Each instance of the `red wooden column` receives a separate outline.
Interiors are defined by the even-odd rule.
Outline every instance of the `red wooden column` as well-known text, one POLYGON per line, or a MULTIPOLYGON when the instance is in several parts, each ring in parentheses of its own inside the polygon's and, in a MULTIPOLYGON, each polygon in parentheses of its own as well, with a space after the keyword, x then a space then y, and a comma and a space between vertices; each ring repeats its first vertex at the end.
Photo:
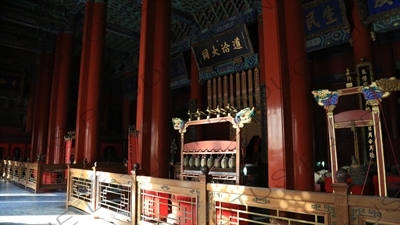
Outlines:
MULTIPOLYGON (((398 115, 400 115, 400 107, 397 107, 397 100, 399 97, 399 92, 392 92, 389 97, 385 98, 382 102, 384 116, 385 116, 384 121, 382 118, 382 123, 384 128, 388 125, 389 134, 391 139, 399 139, 400 126, 399 122, 400 122, 398 115)), ((376 48, 377 53, 376 56, 377 64, 379 63, 382 69, 382 73, 380 78, 396 77, 395 60, 392 43, 388 42, 380 45, 376 48)), ((387 130, 383 129, 384 136, 386 136, 386 131, 387 130)), ((387 157, 389 160, 393 157, 387 157)), ((391 156, 391 149, 390 151, 390 156, 391 156)), ((392 164, 395 165, 395 163, 392 164)))
POLYGON ((312 136, 312 124, 316 122, 311 118, 311 104, 313 99, 311 94, 310 81, 311 77, 309 72, 306 49, 303 22, 302 5, 302 1, 284 1, 285 15, 286 41, 288 66, 287 70, 289 74, 289 82, 291 101, 290 116, 286 118, 289 124, 291 122, 293 149, 293 154, 287 155, 288 159, 293 161, 294 190, 301 190, 314 191, 314 166, 312 136), (293 156, 293 160, 288 158, 293 156))
MULTIPOLYGON (((382 104, 381 113, 382 133, 385 138, 384 142, 385 150, 385 157, 387 165, 397 165, 396 159, 400 159, 400 152, 395 150, 397 148, 393 145, 394 139, 399 139, 400 125, 400 120, 398 115, 400 115, 400 107, 397 106, 398 104, 397 100, 400 96, 400 92, 392 92, 389 97, 383 99, 381 103, 382 104)), ((391 42, 387 42, 377 46, 376 51, 376 57, 377 65, 381 65, 382 71, 381 78, 387 78, 396 76, 395 63, 395 59, 393 50, 393 46, 391 42)))
POLYGON ((364 27, 361 22, 358 6, 357 8, 357 0, 352 0, 351 3, 351 12, 353 23, 353 30, 351 31, 353 47, 354 62, 357 64, 361 62, 360 59, 363 58, 365 62, 374 62, 373 53, 373 43, 369 30, 364 27))
POLYGON ((284 70, 285 63, 282 59, 284 55, 282 46, 284 38, 283 25, 280 21, 284 21, 283 5, 281 1, 275 0, 262 0, 262 14, 264 37, 263 41, 264 47, 264 57, 260 62, 264 67, 265 79, 267 86, 266 90, 267 104, 267 117, 268 157, 269 187, 274 188, 289 188, 292 186, 288 177, 291 171, 287 171, 286 164, 286 149, 291 149, 291 130, 287 128, 288 124, 285 121, 285 99, 289 99, 288 77, 284 70))
POLYGON ((98 141, 99 133, 99 117, 100 119, 99 104, 100 88, 102 72, 103 56, 105 37, 107 3, 103 0, 96 0, 93 2, 89 0, 86 4, 85 13, 84 30, 83 37, 80 73, 79 88, 78 103, 77 110, 75 154, 75 162, 82 163, 84 159, 87 159, 88 163, 93 163, 97 158, 97 152, 99 145, 98 141))
POLYGON ((169 148, 169 132, 171 124, 171 119, 169 115, 170 75, 170 47, 171 11, 171 1, 163 1, 143 0, 142 5, 142 16, 140 38, 139 69, 137 108, 137 115, 138 145, 139 157, 138 161, 141 167, 143 173, 157 177, 168 178, 169 148))
POLYGON ((38 75, 38 80, 36 92, 34 116, 33 124, 32 137, 32 148, 29 158, 30 156, 31 161, 36 161, 38 154, 44 155, 47 147, 48 127, 49 121, 48 123, 51 90, 52 80, 54 61, 54 53, 46 52, 40 54, 39 68, 38 75))
POLYGON ((72 56, 72 50, 74 37, 74 33, 59 33, 57 39, 57 41, 55 58, 51 96, 49 128, 48 138, 47 155, 46 159, 47 163, 58 164, 64 162, 63 150, 64 146, 64 136, 67 131, 67 119, 69 99, 69 79, 72 56))

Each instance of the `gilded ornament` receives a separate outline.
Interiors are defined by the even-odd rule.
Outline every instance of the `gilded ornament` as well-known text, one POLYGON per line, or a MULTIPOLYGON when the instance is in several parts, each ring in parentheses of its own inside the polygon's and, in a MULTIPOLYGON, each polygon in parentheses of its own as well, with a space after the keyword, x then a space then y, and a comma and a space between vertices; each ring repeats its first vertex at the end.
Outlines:
POLYGON ((321 90, 316 90, 312 91, 313 96, 314 94, 314 99, 316 100, 317 104, 321 106, 328 107, 332 105, 336 105, 338 103, 339 97, 340 95, 338 91, 332 91, 325 89, 321 90))
POLYGON ((346 76, 347 80, 346 87, 347 88, 353 87, 352 79, 349 68, 346 68, 346 76))
MULTIPOLYGON (((370 86, 366 86, 362 88, 362 92, 366 101, 374 100, 381 101, 381 99, 383 96, 383 94, 379 88, 377 87, 375 82, 373 82, 370 86)), ((372 101, 371 103, 373 103, 372 101)))
POLYGON ((375 82, 377 86, 378 86, 381 91, 386 92, 396 91, 400 91, 400 81, 399 79, 395 79, 395 77, 392 77, 388 79, 384 79, 376 80, 375 82))
POLYGON ((160 189, 166 190, 170 190, 170 187, 166 185, 164 185, 160 187, 162 188, 160 189))
POLYGON ((251 123, 253 116, 254 118, 255 112, 255 108, 253 107, 248 107, 241 110, 237 113, 235 117, 235 123, 237 124, 232 127, 236 129, 238 127, 242 128, 246 123, 251 123))
POLYGON ((182 119, 175 117, 176 118, 172 118, 172 121, 174 129, 179 131, 179 133, 185 133, 186 131, 185 121, 182 120, 182 119))
POLYGON ((189 192, 192 194, 194 194, 198 196, 200 195, 200 190, 196 189, 191 189, 189 192))

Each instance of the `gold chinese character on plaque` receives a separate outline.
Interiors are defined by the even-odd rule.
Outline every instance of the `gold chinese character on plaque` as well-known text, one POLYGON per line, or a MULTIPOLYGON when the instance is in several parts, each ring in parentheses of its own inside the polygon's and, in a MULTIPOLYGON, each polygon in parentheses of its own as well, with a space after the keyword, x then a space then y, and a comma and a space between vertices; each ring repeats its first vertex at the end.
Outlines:
POLYGON ((393 4, 393 1, 391 0, 375 0, 375 3, 374 8, 379 8, 386 4, 391 5, 393 4))
POLYGON ((312 26, 314 25, 319 28, 320 26, 321 25, 317 22, 315 17, 314 16, 314 11, 312 11, 306 15, 306 21, 308 30, 311 30, 312 26))
POLYGON ((230 48, 229 50, 230 45, 228 45, 225 41, 224 44, 221 44, 221 48, 223 53, 227 53, 230 52, 230 48))
MULTIPOLYGON (((367 81, 367 76, 365 75, 362 76, 362 81, 367 81)), ((364 74, 364 73, 363 72, 363 74, 364 74)))
POLYGON ((212 46, 212 50, 213 48, 212 53, 212 57, 215 57, 217 55, 221 55, 218 53, 218 49, 215 48, 215 46, 212 46))
POLYGON ((206 59, 210 59, 210 55, 209 54, 208 49, 204 49, 202 52, 203 59, 206 60, 206 59))
POLYGON ((334 18, 334 9, 332 7, 328 6, 324 9, 323 18, 327 18, 329 20, 326 23, 326 25, 328 25, 337 21, 337 18, 334 18))
POLYGON ((363 68, 362 70, 362 74, 365 75, 367 74, 367 69, 370 69, 368 68, 363 68))
POLYGON ((232 41, 234 49, 242 49, 242 48, 239 37, 237 37, 232 41))

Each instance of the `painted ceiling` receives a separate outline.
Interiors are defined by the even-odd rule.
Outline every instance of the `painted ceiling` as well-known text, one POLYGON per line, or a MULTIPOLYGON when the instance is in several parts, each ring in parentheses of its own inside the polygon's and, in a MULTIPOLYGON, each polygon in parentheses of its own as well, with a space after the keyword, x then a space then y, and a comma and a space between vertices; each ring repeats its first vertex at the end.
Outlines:
MULTIPOLYGON (((48 50, 54 50, 56 41, 56 35, 66 29, 73 30, 75 37, 72 70, 72 79, 78 80, 82 40, 84 16, 86 2, 94 0, 0 0, 0 72, 7 72, 18 73, 24 76, 24 83, 18 91, 8 92, 0 89, 0 125, 5 121, 13 121, 11 117, 18 116, 16 120, 21 121, 21 115, 26 113, 29 94, 29 81, 34 80, 37 74, 39 53, 48 50), (75 26, 70 26, 71 18, 75 26)), ((213 26, 226 22, 233 17, 239 17, 243 21, 249 21, 249 19, 242 15, 250 11, 257 12, 261 11, 261 0, 172 0, 171 24, 172 22, 171 39, 173 46, 181 46, 184 41, 185 46, 189 46, 186 40, 196 37, 200 37, 197 41, 206 39, 216 34, 213 26)), ((104 59, 104 75, 115 78, 116 71, 128 68, 133 68, 138 56, 142 4, 142 0, 107 0, 107 20, 104 59)), ((348 41, 349 33, 343 30, 336 31, 317 37, 319 42, 330 44, 340 44, 348 41)), ((390 21, 395 21, 387 24, 376 23, 374 29, 383 28, 398 29, 400 18, 397 12, 390 21)), ((302 0, 303 4, 311 3, 315 0, 302 0)))
MULTIPOLYGON (((36 79, 39 61, 39 53, 48 50, 54 50, 56 41, 56 35, 66 29, 71 29, 67 22, 69 18, 73 18, 75 25, 73 30, 75 37, 72 73, 76 78, 79 74, 79 67, 85 8, 87 0, 0 0, 0 7, 0 64, 0 71, 23 74, 25 83, 17 92, 9 92, 0 90, 0 112, 5 121, 13 121, 13 117, 20 122, 22 114, 26 113, 29 90, 28 81, 36 79)), ((107 18, 104 61, 108 64, 104 67, 106 76, 112 76, 116 69, 132 64, 137 58, 139 47, 139 43, 142 0, 107 0, 107 18)), ((201 31, 210 27, 214 24, 222 22, 233 16, 251 9, 255 9, 257 0, 172 0, 172 24, 171 39, 173 44, 186 38, 195 32, 201 31)))

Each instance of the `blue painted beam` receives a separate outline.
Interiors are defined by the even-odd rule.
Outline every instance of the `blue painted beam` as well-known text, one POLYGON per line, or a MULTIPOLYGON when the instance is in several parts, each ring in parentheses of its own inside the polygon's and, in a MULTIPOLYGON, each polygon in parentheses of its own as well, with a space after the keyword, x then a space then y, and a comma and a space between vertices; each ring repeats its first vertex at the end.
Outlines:
MULTIPOLYGON (((179 10, 175 8, 172 8, 172 19, 177 21, 183 23, 190 25, 195 23, 195 20, 193 16, 185 12, 179 10)), ((142 0, 132 0, 137 4, 142 5, 142 0)))
POLYGON ((24 50, 32 52, 43 52, 46 48, 43 46, 30 45, 28 44, 13 40, 3 39, 5 38, 0 38, 0 45, 10 47, 12 48, 24 50))
MULTIPOLYGON (((7 6, 7 10, 0 10, 0 18, 13 22, 32 27, 38 29, 47 31, 53 33, 58 33, 64 31, 64 29, 68 24, 64 26, 50 22, 45 20, 33 19, 23 15, 25 10, 31 8, 41 9, 42 11, 46 9, 55 9, 59 8, 57 5, 48 3, 47 2, 45 6, 41 6, 41 3, 27 7, 23 8, 12 6, 7 6), (14 13, 19 12, 21 13, 14 13)), ((131 38, 139 39, 140 34, 136 32, 122 27, 114 24, 107 23, 106 30, 115 34, 126 37, 131 38)), ((75 15, 86 6, 87 0, 77 0, 77 2, 73 5, 69 11, 69 13, 65 14, 63 19, 66 20, 69 14, 75 15)), ((66 10, 60 10, 63 11, 68 11, 66 10)), ((67 20, 63 22, 68 22, 67 20)))
MULTIPOLYGON (((46 20, 33 19, 25 16, 9 12, 2 10, 0 10, 0 19, 1 19, 16 23, 26 26, 56 34, 57 34, 64 31, 64 26, 46 21, 46 20)), ((125 37, 137 39, 139 39, 140 35, 139 34, 135 32, 116 25, 107 23, 106 31, 109 32, 125 37)))
POLYGON ((77 0, 74 4, 69 10, 69 12, 75 15, 84 8, 87 2, 87 0, 77 0))
POLYGON ((175 8, 172 8, 172 20, 175 20, 181 23, 188 24, 186 25, 191 25, 195 23, 195 20, 193 16, 185 12, 179 10, 175 8))

